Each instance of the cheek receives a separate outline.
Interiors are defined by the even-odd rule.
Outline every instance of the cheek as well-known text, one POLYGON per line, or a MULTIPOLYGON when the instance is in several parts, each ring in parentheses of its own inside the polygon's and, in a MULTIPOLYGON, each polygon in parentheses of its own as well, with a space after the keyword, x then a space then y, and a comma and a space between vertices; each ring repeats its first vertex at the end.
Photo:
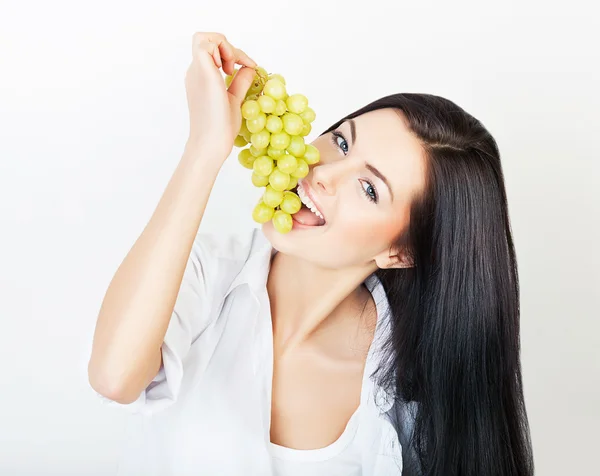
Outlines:
POLYGON ((341 239, 342 242, 351 243, 353 248, 357 250, 361 250, 359 254, 371 254, 379 252, 393 242, 403 228, 405 219, 402 217, 392 217, 385 215, 366 212, 358 214, 353 210, 345 208, 342 216, 338 216, 336 224, 336 237, 341 239))
POLYGON ((386 240, 386 242, 390 243, 397 238, 400 233, 404 228, 404 219, 391 219, 389 220, 385 220, 381 225, 379 231, 381 237, 386 240))
POLYGON ((343 237, 345 241, 350 242, 354 248, 370 252, 380 247, 382 242, 391 236, 393 227, 390 225, 388 220, 378 214, 367 211, 361 213, 357 213, 357 207, 345 207, 341 212, 342 216, 338 215, 336 219, 336 236, 343 237))

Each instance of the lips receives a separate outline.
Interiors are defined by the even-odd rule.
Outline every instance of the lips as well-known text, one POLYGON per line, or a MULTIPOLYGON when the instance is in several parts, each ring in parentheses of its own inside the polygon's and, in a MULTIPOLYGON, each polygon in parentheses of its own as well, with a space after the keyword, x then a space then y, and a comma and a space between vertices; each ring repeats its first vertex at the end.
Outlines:
POLYGON ((301 189, 321 215, 323 220, 327 223, 327 219, 324 214, 321 206, 315 198, 311 188, 308 182, 301 178, 298 182, 298 189, 301 189))

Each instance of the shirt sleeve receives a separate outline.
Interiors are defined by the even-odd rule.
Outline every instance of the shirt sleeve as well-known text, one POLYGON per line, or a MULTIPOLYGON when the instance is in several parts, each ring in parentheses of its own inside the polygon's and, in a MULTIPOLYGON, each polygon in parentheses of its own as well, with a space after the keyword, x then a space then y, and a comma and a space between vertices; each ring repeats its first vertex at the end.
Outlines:
POLYGON ((158 373, 135 401, 129 404, 120 404, 100 395, 101 399, 107 403, 125 408, 133 413, 152 414, 169 406, 177 400, 185 375, 195 363, 186 358, 194 341, 208 328, 215 317, 212 311, 214 302, 223 286, 224 273, 220 272, 219 257, 223 252, 228 252, 224 248, 226 241, 221 240, 220 248, 217 236, 200 232, 195 238, 182 280, 172 315, 161 347, 162 363, 158 373))

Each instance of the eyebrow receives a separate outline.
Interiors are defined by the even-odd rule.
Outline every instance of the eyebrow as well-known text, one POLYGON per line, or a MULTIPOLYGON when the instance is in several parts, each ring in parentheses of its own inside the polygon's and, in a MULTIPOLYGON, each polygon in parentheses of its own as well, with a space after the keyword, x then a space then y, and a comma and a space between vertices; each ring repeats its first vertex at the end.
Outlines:
POLYGON ((355 122, 353 119, 349 119, 349 121, 348 121, 350 125, 351 131, 352 144, 353 146, 356 141, 356 129, 355 122))
MULTIPOLYGON (((377 177, 386 185, 389 191, 392 201, 394 201, 394 195, 391 187, 386 177, 374 166, 368 163, 365 164, 367 169, 373 173, 377 177)), ((350 125, 352 144, 354 146, 356 139, 356 127, 354 119, 349 119, 348 121, 350 125)))

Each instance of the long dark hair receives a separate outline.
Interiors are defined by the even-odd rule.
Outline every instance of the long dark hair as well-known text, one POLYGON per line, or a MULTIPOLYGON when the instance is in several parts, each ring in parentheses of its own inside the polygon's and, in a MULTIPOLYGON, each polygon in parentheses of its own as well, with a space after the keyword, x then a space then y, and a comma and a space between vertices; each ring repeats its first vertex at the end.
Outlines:
POLYGON ((530 476, 534 468, 527 415, 524 403, 520 357, 519 288, 517 267, 500 156, 496 142, 481 122, 447 99, 429 94, 395 94, 377 100, 343 118, 326 130, 324 134, 338 127, 344 120, 384 108, 401 111, 409 127, 422 144, 426 157, 426 185, 423 193, 411 203, 409 226, 400 235, 395 244, 409 252, 415 267, 403 269, 379 269, 376 273, 385 288, 391 308, 392 326, 386 346, 388 358, 380 364, 379 382, 395 394, 393 422, 403 443, 404 475, 451 476, 530 476))

